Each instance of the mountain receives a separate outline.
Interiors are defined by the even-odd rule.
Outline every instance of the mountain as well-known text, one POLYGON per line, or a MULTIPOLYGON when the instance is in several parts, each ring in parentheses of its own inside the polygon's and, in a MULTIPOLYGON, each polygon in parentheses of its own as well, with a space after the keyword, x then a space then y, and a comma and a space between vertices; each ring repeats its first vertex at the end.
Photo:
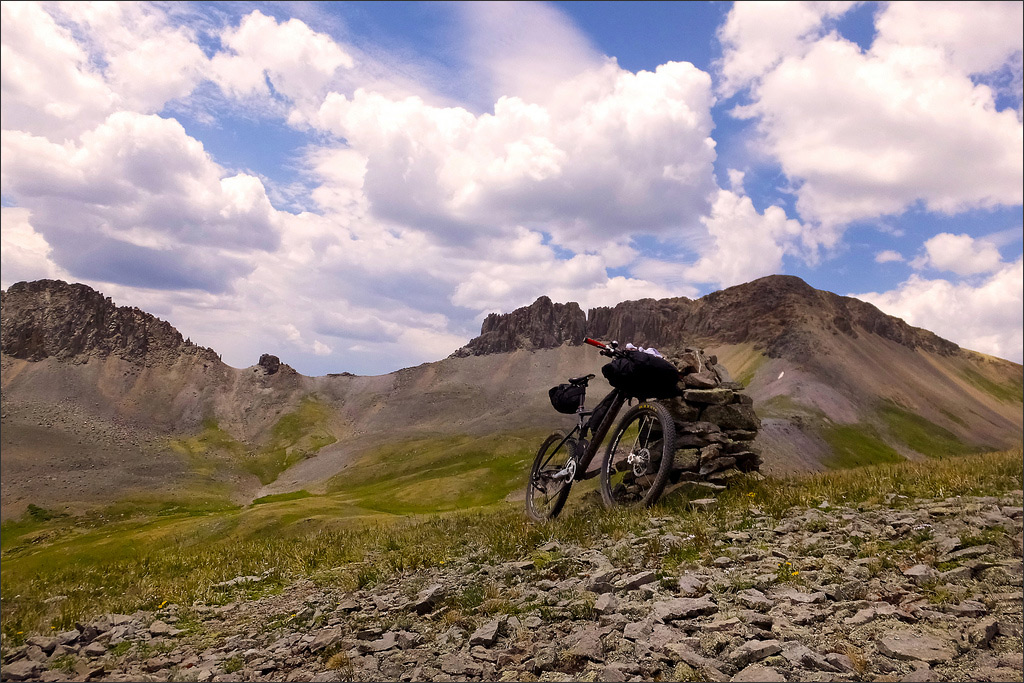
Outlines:
MULTIPOLYGON (((214 351, 190 343, 168 323, 135 308, 120 307, 89 287, 48 280, 15 284, 2 294, 2 516, 18 515, 28 504, 80 507, 127 498, 220 498, 240 502, 301 489, 339 492, 366 508, 412 512, 499 500, 521 485, 526 467, 542 435, 569 422, 548 406, 546 389, 572 375, 599 371, 604 359, 581 342, 587 336, 670 350, 690 346, 707 348, 745 385, 763 422, 760 441, 767 471, 786 472, 1004 448, 1022 440, 1022 366, 969 351, 852 298, 817 290, 795 277, 772 276, 695 299, 638 300, 584 312, 576 303, 555 304, 546 297, 514 312, 487 316, 479 336, 444 360, 379 376, 332 375, 307 378, 268 354, 250 368, 227 367, 214 351)), ((607 387, 600 379, 592 385, 592 397, 602 396, 607 387)))

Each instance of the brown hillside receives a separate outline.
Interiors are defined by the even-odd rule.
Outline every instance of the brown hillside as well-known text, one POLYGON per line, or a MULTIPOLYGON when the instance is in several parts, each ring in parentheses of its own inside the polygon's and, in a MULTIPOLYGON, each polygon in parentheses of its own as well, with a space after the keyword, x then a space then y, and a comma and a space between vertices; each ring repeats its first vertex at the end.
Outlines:
MULTIPOLYGON (((580 334, 664 348, 696 343, 717 354, 737 379, 747 384, 763 423, 765 470, 781 472, 851 464, 836 456, 850 449, 915 458, 1013 445, 1021 440, 1021 365, 970 352, 853 299, 815 290, 796 278, 772 276, 698 299, 645 300, 592 310, 584 321, 576 304, 554 304, 545 299, 510 314, 489 316, 482 336, 447 359, 374 377, 336 376, 309 378, 269 361, 240 370, 222 364, 214 352, 191 344, 167 323, 136 309, 120 308, 88 287, 51 281, 17 284, 3 294, 2 420, 3 516, 18 514, 27 505, 91 504, 131 495, 226 494, 238 500, 301 488, 313 489, 382 445, 455 436, 534 435, 568 423, 548 406, 546 388, 571 375, 599 371, 604 360, 590 347, 578 346, 580 334), (254 473, 253 461, 275 457, 289 465, 266 487, 254 473)), ((606 386, 596 382, 591 396, 600 396, 606 386)))

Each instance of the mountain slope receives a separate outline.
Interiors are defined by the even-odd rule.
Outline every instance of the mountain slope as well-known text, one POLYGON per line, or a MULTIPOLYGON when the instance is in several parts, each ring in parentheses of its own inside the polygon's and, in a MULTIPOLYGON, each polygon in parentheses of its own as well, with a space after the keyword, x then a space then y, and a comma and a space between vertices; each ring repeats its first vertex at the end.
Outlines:
MULTIPOLYGON (((269 356, 247 369, 230 368, 213 351, 191 344, 165 322, 136 309, 120 308, 88 287, 51 281, 14 284, 3 296, 2 412, 3 516, 18 514, 26 505, 89 504, 131 496, 225 497, 237 501, 299 489, 345 491, 365 502, 381 497, 398 510, 411 501, 440 505, 459 480, 450 500, 465 500, 465 489, 487 489, 476 501, 498 500, 517 485, 540 435, 570 422, 548 406, 546 388, 572 375, 599 371, 604 359, 581 343, 584 335, 668 349, 697 344, 716 354, 753 397, 762 422, 765 469, 782 472, 1008 447, 1021 441, 1022 366, 965 350, 861 302, 811 288, 797 278, 775 276, 693 299, 643 300, 584 312, 575 304, 554 304, 544 296, 530 307, 486 319, 481 336, 442 361, 372 377, 341 375, 307 378, 269 356)), ((599 378, 590 394, 596 400, 608 387, 599 378)))

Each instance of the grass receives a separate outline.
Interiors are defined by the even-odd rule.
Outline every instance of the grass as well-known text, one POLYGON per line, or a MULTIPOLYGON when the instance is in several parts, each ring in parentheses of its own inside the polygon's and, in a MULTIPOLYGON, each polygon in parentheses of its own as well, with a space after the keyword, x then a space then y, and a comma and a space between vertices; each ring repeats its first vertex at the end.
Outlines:
POLYGON ((774 417, 791 419, 795 416, 819 418, 823 417, 823 413, 818 409, 806 406, 796 401, 788 395, 780 394, 759 402, 754 406, 759 417, 774 417))
MULTIPOLYGON (((743 479, 719 495, 719 503, 713 511, 692 510, 684 496, 669 497, 652 510, 608 510, 574 496, 560 519, 542 526, 527 522, 519 504, 507 503, 447 513, 405 517, 384 515, 351 505, 344 493, 284 500, 245 508, 217 509, 170 508, 139 511, 123 518, 71 517, 40 520, 32 517, 4 525, 0 595, 4 648, 23 642, 26 633, 68 629, 76 622, 107 612, 131 613, 138 609, 153 610, 165 600, 187 606, 201 600, 213 605, 272 593, 303 577, 346 590, 375 585, 405 572, 460 562, 493 563, 529 557, 550 540, 585 546, 604 534, 614 541, 650 529, 650 516, 672 516, 684 543, 664 548, 658 539, 647 539, 649 547, 634 548, 636 558, 660 559, 665 576, 691 563, 711 561, 716 555, 715 543, 726 531, 749 528, 752 519, 781 518, 791 508, 882 503, 889 494, 899 494, 894 503, 962 495, 990 495, 1023 487, 1022 451, 971 455, 968 468, 963 458, 878 465, 783 479, 743 479), (242 575, 264 575, 267 579, 228 590, 214 589, 213 584, 242 575), (60 602, 46 602, 54 595, 68 596, 60 602)), ((471 584, 450 599, 459 610, 503 610, 485 584, 471 584)), ((557 557, 551 556, 545 570, 558 570, 557 557)), ((585 614, 591 608, 580 602, 577 612, 585 614)))
POLYGON ((761 353, 754 353, 744 362, 738 367, 735 381, 746 387, 748 387, 759 369, 767 362, 768 357, 761 353))
POLYGON ((336 442, 336 437, 327 430, 326 425, 330 412, 326 405, 313 396, 306 396, 295 411, 282 416, 272 428, 269 442, 253 456, 244 460, 244 468, 258 477, 263 485, 275 481, 279 474, 298 462, 318 452, 321 448, 336 442))
POLYGON ((254 499, 252 505, 256 505, 288 501, 311 497, 313 495, 304 489, 287 493, 268 495, 254 499))
POLYGON ((314 396, 308 396, 302 399, 296 410, 281 416, 271 429, 267 443, 255 449, 236 439, 211 418, 203 421, 200 433, 190 437, 172 440, 169 444, 173 450, 187 457, 193 471, 202 476, 213 477, 226 465, 253 474, 264 484, 272 483, 282 472, 303 459, 314 455, 322 448, 335 442, 336 438, 327 428, 329 411, 324 403, 314 396))
POLYGON ((963 368, 961 374, 969 383, 1000 401, 1008 403, 1024 403, 1024 378, 1015 378, 1005 383, 1001 383, 991 380, 970 368, 963 368))
POLYGON ((879 406, 879 413, 893 437, 919 453, 933 457, 944 457, 962 455, 982 449, 964 444, 951 432, 914 413, 909 411, 892 401, 886 400, 879 406))
POLYGON ((540 439, 536 434, 522 435, 504 435, 476 438, 465 436, 442 439, 422 439, 387 445, 369 454, 334 478, 328 485, 328 491, 342 493, 363 507, 390 514, 422 514, 490 505, 501 501, 512 491, 522 487, 540 439))
POLYGON ((825 465, 832 468, 847 468, 886 463, 896 463, 905 460, 895 450, 882 441, 871 427, 863 424, 845 425, 832 424, 823 428, 821 434, 832 450, 832 455, 824 460, 825 465))

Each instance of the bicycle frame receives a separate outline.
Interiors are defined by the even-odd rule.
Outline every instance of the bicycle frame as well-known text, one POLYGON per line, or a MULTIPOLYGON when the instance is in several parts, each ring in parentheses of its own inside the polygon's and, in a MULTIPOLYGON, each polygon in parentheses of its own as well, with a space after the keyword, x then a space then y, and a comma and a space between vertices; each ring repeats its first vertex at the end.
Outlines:
POLYGON ((592 430, 592 437, 590 441, 586 441, 586 432, 585 417, 593 413, 584 409, 585 394, 581 397, 580 406, 577 412, 578 421, 576 426, 565 436, 559 446, 574 438, 579 434, 578 441, 587 445, 584 451, 575 465, 571 481, 581 481, 593 478, 600 474, 600 468, 588 473, 589 467, 627 398, 619 389, 614 389, 607 396, 615 395, 601 423, 596 430, 592 430))

